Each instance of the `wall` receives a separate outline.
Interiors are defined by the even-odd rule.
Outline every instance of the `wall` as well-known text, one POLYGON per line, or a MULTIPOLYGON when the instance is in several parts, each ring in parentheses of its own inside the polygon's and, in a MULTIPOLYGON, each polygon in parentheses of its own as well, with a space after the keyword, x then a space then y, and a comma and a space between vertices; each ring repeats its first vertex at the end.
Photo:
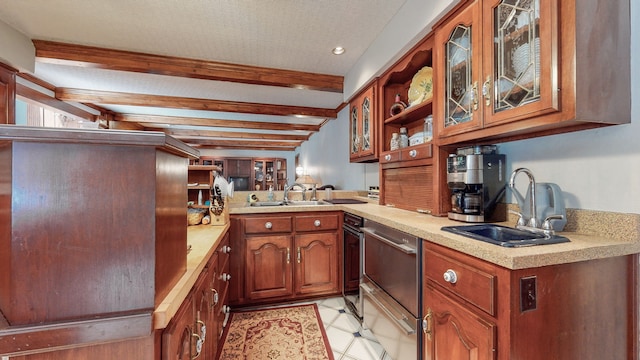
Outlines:
POLYGON ((313 177, 322 184, 333 184, 337 189, 356 190, 366 190, 370 186, 377 186, 379 182, 378 175, 378 164, 362 164, 349 162, 349 121, 348 116, 349 110, 346 106, 338 115, 336 119, 330 121, 322 127, 321 131, 311 136, 310 140, 302 144, 299 150, 300 158, 300 164, 304 167, 307 174, 313 177))
POLYGON ((5 23, 0 20, 0 62, 8 64, 22 71, 33 72, 35 68, 35 48, 30 39, 5 23))

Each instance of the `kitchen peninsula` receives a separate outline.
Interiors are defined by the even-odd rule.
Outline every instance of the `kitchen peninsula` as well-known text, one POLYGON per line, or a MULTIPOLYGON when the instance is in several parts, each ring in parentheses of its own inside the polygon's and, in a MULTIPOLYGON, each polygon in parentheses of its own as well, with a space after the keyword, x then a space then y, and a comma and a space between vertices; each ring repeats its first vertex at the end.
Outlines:
MULTIPOLYGON (((610 214, 569 210, 569 223, 562 234, 570 239, 568 243, 517 248, 505 248, 441 231, 441 227, 460 224, 449 219, 374 204, 258 207, 238 203, 231 206, 231 219, 258 216, 263 220, 303 212, 320 213, 339 211, 349 212, 419 237, 423 239, 423 266, 422 279, 424 359, 439 358, 433 354, 456 348, 463 353, 477 351, 481 359, 616 358, 633 358, 636 351, 635 328, 637 313, 636 278, 640 245, 638 230, 640 217, 634 214, 610 214), (535 278, 535 291, 522 293, 521 283, 535 278), (447 271, 455 271, 458 278, 452 284, 442 279, 447 271), (536 300, 532 303, 526 303, 530 295, 536 300), (534 308, 522 309, 523 304, 534 308), (460 333, 448 330, 458 328, 460 333)), ((244 254, 241 244, 236 244, 236 254, 244 254)), ((514 226, 515 218, 503 225, 514 226)))

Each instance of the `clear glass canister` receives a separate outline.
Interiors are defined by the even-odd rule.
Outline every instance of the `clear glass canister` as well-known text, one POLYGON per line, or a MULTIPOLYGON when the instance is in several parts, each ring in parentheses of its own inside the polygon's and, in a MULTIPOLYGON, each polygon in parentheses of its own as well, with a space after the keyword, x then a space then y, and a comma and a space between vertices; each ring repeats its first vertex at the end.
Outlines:
POLYGON ((423 133, 424 137, 424 141, 425 143, 431 141, 433 138, 433 117, 434 116, 430 115, 425 118, 424 123, 423 133))
POLYGON ((399 133, 393 133, 392 136, 390 143, 390 150, 395 150, 399 149, 400 145, 399 133))
POLYGON ((400 130, 400 148, 408 147, 409 145, 409 139, 407 131, 407 128, 403 127, 401 127, 400 130))

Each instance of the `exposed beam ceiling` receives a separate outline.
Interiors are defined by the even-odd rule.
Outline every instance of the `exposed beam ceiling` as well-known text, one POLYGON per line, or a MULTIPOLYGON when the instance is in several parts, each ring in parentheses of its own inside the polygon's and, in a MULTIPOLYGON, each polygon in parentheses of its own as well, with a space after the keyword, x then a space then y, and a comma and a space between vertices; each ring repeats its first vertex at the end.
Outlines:
POLYGON ((115 70, 211 80, 226 81, 260 85, 287 87, 302 89, 337 92, 342 93, 344 78, 340 76, 248 66, 209 61, 189 59, 123 51, 40 40, 33 40, 36 50, 36 57, 37 61, 59 64, 115 70))
POLYGON ((292 151, 337 116, 344 106, 343 77, 357 62, 403 5, 406 0, 350 0, 302 1, 276 7, 270 2, 244 0, 215 3, 138 0, 131 2, 115 2, 99 0, 29 1, 0 0, 0 20, 32 40, 35 48, 36 62, 35 73, 20 74, 20 92, 27 98, 63 109, 76 116, 95 118, 95 110, 102 112, 101 121, 107 121, 112 128, 169 131, 189 144, 200 148, 292 151), (330 53, 336 45, 348 50, 338 57, 330 53), (76 111, 68 104, 81 103, 91 108, 76 111), (190 135, 176 133, 183 130, 190 135))

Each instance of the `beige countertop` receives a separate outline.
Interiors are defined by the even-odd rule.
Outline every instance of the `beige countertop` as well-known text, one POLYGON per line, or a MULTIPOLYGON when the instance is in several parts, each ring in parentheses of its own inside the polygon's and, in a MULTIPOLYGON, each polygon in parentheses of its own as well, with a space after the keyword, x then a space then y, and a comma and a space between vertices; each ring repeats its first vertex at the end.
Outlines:
MULTIPOLYGON (((637 215, 620 214, 627 220, 631 219, 632 236, 619 237, 588 234, 576 232, 564 232, 558 233, 572 240, 566 243, 515 248, 502 247, 442 231, 440 227, 465 224, 442 217, 438 217, 379 205, 374 203, 360 204, 305 206, 251 207, 244 203, 234 203, 230 208, 230 214, 264 214, 282 212, 321 211, 333 211, 340 210, 352 213, 406 232, 432 242, 510 269, 520 269, 618 256, 640 253, 640 239, 637 215)), ((514 226, 510 222, 501 225, 514 226)))
POLYGON ((166 327, 181 305, 194 285, 202 271, 229 227, 229 224, 223 226, 201 225, 193 226, 189 226, 187 230, 187 242, 191 249, 187 255, 187 262, 186 271, 171 291, 159 305, 155 310, 153 316, 153 325, 154 329, 162 329, 166 327))

